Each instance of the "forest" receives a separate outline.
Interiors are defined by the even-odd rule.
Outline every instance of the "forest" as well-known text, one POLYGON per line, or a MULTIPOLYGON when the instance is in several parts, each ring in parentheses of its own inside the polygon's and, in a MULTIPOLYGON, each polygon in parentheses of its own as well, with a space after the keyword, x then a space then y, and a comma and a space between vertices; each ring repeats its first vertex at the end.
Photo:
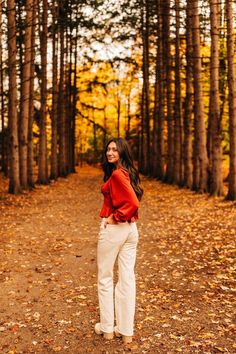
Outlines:
MULTIPOLYGON (((0 5, 0 279, 0 353, 5 354, 88 354, 177 354, 199 354, 236 353, 235 333, 236 223, 236 2, 231 0, 1 0, 0 5), (131 147, 144 192, 140 205, 135 240, 139 239, 135 266, 136 298, 133 341, 125 343, 120 336, 109 340, 93 331, 99 320, 98 273, 97 250, 101 233, 100 214, 103 198, 101 191, 103 173, 101 166, 107 141, 117 137, 125 137, 131 147)), ((118 227, 111 224, 107 229, 108 243, 116 244, 109 231, 118 227)), ((118 262, 114 266, 114 282, 121 277, 118 262)))
POLYGON ((235 56, 235 5, 233 1, 179 0, 154 1, 150 0, 115 1, 83 0, 10 0, 1 2, 0 9, 1 28, 0 33, 1 48, 0 55, 0 105, 1 109, 0 138, 0 157, 1 171, 9 180, 9 192, 16 194, 33 187, 35 183, 44 184, 75 171, 75 166, 84 162, 94 164, 101 162, 104 146, 110 137, 123 136, 130 142, 141 173, 167 183, 216 196, 224 196, 230 200, 236 200, 236 101, 235 56))

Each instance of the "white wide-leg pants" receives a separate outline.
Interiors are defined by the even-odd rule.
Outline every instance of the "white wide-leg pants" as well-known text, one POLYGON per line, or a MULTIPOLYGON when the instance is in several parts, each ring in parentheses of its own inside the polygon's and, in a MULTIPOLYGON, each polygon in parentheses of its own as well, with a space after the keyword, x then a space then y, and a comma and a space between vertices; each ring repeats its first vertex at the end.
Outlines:
POLYGON ((113 225, 109 224, 105 225, 104 218, 101 224, 99 235, 97 251, 98 273, 98 292, 100 312, 100 328, 103 332, 110 333, 114 331, 114 311, 116 320, 116 329, 121 335, 133 336, 133 329, 135 309, 135 304, 136 290, 134 269, 136 257, 136 252, 138 240, 138 233, 136 223, 122 223, 113 225), (115 297, 113 293, 114 286, 113 279, 113 270, 116 259, 118 259, 118 281, 115 287, 115 297), (115 307, 114 304, 114 296, 115 298, 115 307))

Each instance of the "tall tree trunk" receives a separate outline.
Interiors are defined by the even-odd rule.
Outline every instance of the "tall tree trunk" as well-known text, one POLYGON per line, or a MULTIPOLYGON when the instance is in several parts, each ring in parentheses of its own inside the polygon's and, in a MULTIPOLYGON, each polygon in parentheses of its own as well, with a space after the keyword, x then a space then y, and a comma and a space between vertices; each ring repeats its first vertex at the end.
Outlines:
POLYGON ((9 132, 10 154, 10 169, 9 192, 15 194, 20 193, 21 191, 19 171, 19 154, 18 131, 17 106, 17 91, 16 68, 16 33, 15 10, 15 0, 7 0, 7 6, 8 28, 8 57, 9 79, 9 112, 8 116, 9 132))
MULTIPOLYGON (((69 25, 67 25, 66 30, 66 34, 65 43, 66 41, 65 50, 65 69, 66 67, 65 74, 65 113, 66 111, 65 120, 65 131, 66 137, 65 135, 66 145, 66 173, 67 175, 70 171, 70 156, 71 150, 70 152, 71 130, 71 86, 72 82, 71 71, 72 67, 71 66, 71 48, 72 42, 70 39, 71 34, 69 32, 69 25)), ((71 17, 67 17, 67 22, 69 22, 71 17)))
POLYGON ((193 77, 192 64, 192 34, 191 21, 192 17, 191 12, 191 6, 190 2, 187 2, 186 15, 186 63, 187 61, 186 69, 186 96, 185 100, 184 123, 184 140, 183 147, 184 169, 184 176, 183 185, 189 188, 192 188, 192 132, 193 100, 193 85, 192 81, 193 77))
POLYGON ((59 100, 58 106, 59 124, 59 176, 67 176, 66 163, 66 134, 65 111, 65 78, 64 63, 65 56, 64 33, 65 30, 64 25, 64 0, 59 0, 59 11, 60 21, 59 25, 60 37, 60 71, 59 92, 59 96, 58 94, 59 100))
POLYGON ((180 38, 179 34, 180 26, 180 19, 179 0, 175 0, 175 25, 176 29, 175 42, 175 94, 174 117, 174 182, 180 185, 182 181, 182 125, 181 98, 180 75, 180 38))
POLYGON ((220 106, 220 117, 221 121, 222 121, 224 114, 227 97, 227 64, 226 45, 227 47, 226 34, 226 27, 227 27, 226 23, 225 4, 221 2, 218 3, 219 19, 219 39, 220 43, 219 50, 219 84, 220 106))
POLYGON ((56 2, 57 1, 53 0, 52 5, 52 63, 52 72, 53 76, 52 83, 52 100, 51 123, 51 127, 52 131, 51 140, 51 167, 50 178, 55 180, 58 176, 57 150, 57 139, 58 135, 57 131, 58 101, 58 32, 57 25, 58 15, 58 11, 56 7, 56 2))
POLYGON ((106 145, 107 139, 107 120, 106 109, 106 105, 104 108, 103 115, 104 119, 103 120, 103 125, 104 129, 103 134, 103 150, 104 150, 106 145))
POLYGON ((166 112, 167 118, 167 158, 166 167, 165 182, 172 183, 174 178, 173 174, 174 170, 174 123, 173 119, 172 98, 172 89, 171 85, 172 77, 171 49, 170 44, 170 0, 165 0, 163 3, 163 53, 164 59, 163 61, 165 65, 163 72, 165 73, 165 85, 166 89, 165 93, 166 97, 167 113, 166 112))
POLYGON ((210 193, 213 195, 223 195, 222 163, 221 133, 220 99, 219 94, 219 27, 218 4, 218 0, 210 0, 210 10, 211 32, 211 54, 210 77, 210 97, 211 95, 209 118, 211 122, 211 146, 212 148, 210 156, 210 193))
POLYGON ((73 151, 72 139, 73 141, 73 59, 72 61, 73 55, 73 26, 72 13, 72 9, 70 5, 69 16, 69 23, 68 30, 69 28, 68 41, 69 48, 68 51, 69 51, 68 56, 69 60, 68 67, 69 72, 68 75, 69 79, 68 86, 68 104, 69 111, 68 132, 68 171, 70 174, 73 170, 72 149, 73 151))
POLYGON ((164 93, 164 67, 163 44, 163 12, 162 1, 158 0, 157 4, 158 16, 158 51, 157 62, 158 60, 157 67, 157 81, 158 79, 157 88, 157 125, 155 128, 157 131, 157 161, 156 172, 155 176, 159 179, 162 180, 164 176, 164 120, 165 116, 164 111, 165 106, 164 93))
MULTIPOLYGON (((145 103, 144 86, 143 82, 140 98, 140 113, 141 117, 140 121, 138 145, 138 161, 139 171, 144 172, 145 163, 144 162, 144 155, 145 151, 144 150, 144 119, 145 111, 144 107, 145 103)), ((143 81, 144 79, 144 54, 145 50, 144 39, 145 26, 144 15, 144 5, 143 0, 141 0, 141 23, 142 43, 143 48, 142 59, 142 69, 143 81)))
POLYGON ((236 200, 236 77, 234 63, 234 43, 235 39, 234 35, 232 3, 231 1, 226 1, 226 5, 227 29, 227 50, 228 72, 228 77, 229 99, 229 127, 230 147, 229 158, 230 156, 229 177, 229 186, 228 190, 227 199, 232 200, 236 200))
MULTIPOLYGON (((75 172, 76 158, 75 158, 76 138, 76 117, 77 111, 76 107, 77 99, 77 64, 78 60, 77 51, 78 29, 78 26, 77 24, 75 36, 74 51, 74 68, 73 72, 74 72, 73 78, 73 82, 72 101, 72 143, 71 141, 72 149, 72 172, 75 172)), ((105 114, 105 108, 104 110, 104 116, 105 114)))
POLYGON ((145 4, 143 31, 143 115, 143 142, 142 146, 143 152, 143 160, 142 169, 145 174, 148 174, 150 171, 150 113, 149 82, 149 52, 150 48, 149 41, 149 25, 150 17, 149 19, 150 11, 150 0, 144 0, 145 4))
POLYGON ((145 113, 144 106, 144 87, 142 87, 142 90, 140 104, 140 112, 141 116, 139 130, 139 152, 138 157, 139 155, 138 162, 139 169, 143 174, 145 165, 144 160, 145 147, 144 146, 144 111, 145 113))
POLYGON ((30 90, 29 105, 28 110, 29 108, 28 130, 28 138, 27 167, 28 171, 27 172, 28 177, 27 178, 29 187, 33 188, 34 186, 34 179, 33 172, 34 174, 33 168, 34 162, 33 139, 33 132, 34 110, 34 82, 35 66, 34 61, 35 63, 35 39, 36 17, 36 0, 33 0, 32 4, 33 8, 32 28, 31 39, 31 55, 30 62, 31 60, 30 67, 30 90))
POLYGON ((130 135, 131 121, 131 90, 129 90, 127 101, 127 125, 125 134, 125 138, 128 140, 130 139, 130 135))
POLYGON ((93 142, 94 158, 93 162, 94 164, 97 160, 98 153, 97 146, 97 129, 96 129, 97 127, 95 119, 95 113, 94 115, 95 111, 93 107, 92 109, 92 114, 93 130, 93 142))
POLYGON ((145 76, 146 80, 145 89, 146 102, 145 107, 146 105, 145 124, 146 141, 147 147, 147 169, 146 171, 148 175, 150 172, 150 162, 151 158, 150 153, 150 82, 149 84, 150 77, 149 79, 150 73, 150 61, 149 57, 150 45, 149 34, 150 36, 150 14, 151 4, 150 0, 146 0, 146 28, 145 37, 146 47, 146 61, 145 59, 146 64, 144 69, 145 71, 145 76))
MULTIPOLYGON (((26 25, 25 21, 23 17, 23 5, 22 1, 18 1, 20 2, 16 2, 16 17, 17 39, 17 51, 18 55, 17 58, 18 62, 17 69, 18 73, 17 84, 19 80, 19 91, 22 96, 23 88, 23 71, 22 69, 24 65, 24 33, 26 25)), ((22 163, 23 158, 22 157, 22 146, 24 145, 22 141, 21 142, 22 136, 22 123, 24 126, 23 120, 24 120, 22 115, 23 107, 23 101, 21 98, 19 102, 18 121, 18 128, 19 150, 19 162, 20 174, 20 178, 21 188, 22 186, 22 180, 21 171, 23 170, 22 163)))
POLYGON ((194 0, 192 1, 188 0, 192 4, 193 24, 192 28, 193 44, 193 65, 194 87, 194 125, 195 129, 194 136, 195 141, 194 146, 194 160, 193 183, 193 189, 200 192, 207 192, 208 188, 208 162, 206 146, 206 130, 204 120, 204 107, 203 103, 202 82, 202 67, 201 62, 200 39, 200 35, 198 6, 199 6, 198 0, 194 0))
MULTIPOLYGON (((0 107, 1 111, 1 129, 2 127, 1 136, 1 169, 4 174, 7 175, 7 169, 6 158, 7 154, 6 147, 6 131, 5 126, 4 107, 4 98, 3 79, 3 61, 2 54, 3 56, 2 49, 2 45, 0 45, 0 95, 1 103, 0 107)), ((2 23, 2 2, 0 2, 0 23, 2 23)), ((3 40, 2 37, 2 26, 0 26, 0 42, 1 44, 3 40)))
MULTIPOLYGON (((46 122, 46 118, 47 114, 46 110, 47 100, 47 43, 48 29, 47 25, 48 9, 48 0, 43 0, 42 7, 42 30, 40 34, 40 41, 41 63, 42 78, 41 87, 41 99, 40 122, 40 128, 39 151, 39 165, 38 178, 38 182, 42 184, 48 184, 48 177, 47 154, 47 145, 46 122)), ((40 12, 40 5, 39 7, 39 14, 40 12)))
MULTIPOLYGON (((118 91, 117 93, 117 135, 119 138, 120 134, 120 122, 121 106, 121 102, 119 93, 118 91)), ((117 92, 118 90, 118 88, 117 86, 117 92)))
MULTIPOLYGON (((160 37, 159 28, 159 22, 160 20, 158 16, 157 25, 156 51, 155 68, 155 76, 154 97, 154 104, 153 119, 153 123, 152 144, 152 156, 151 173, 153 177, 157 177, 157 171, 158 149, 158 111, 159 105, 158 101, 159 95, 159 83, 160 85, 158 78, 160 72, 159 69, 159 53, 160 49, 158 43, 159 45, 159 35, 160 37)), ((159 0, 157 3, 158 3, 159 6, 159 0)))
POLYGON ((20 173, 21 185, 25 190, 28 186, 27 169, 27 164, 28 160, 27 156, 28 148, 28 135, 29 113, 30 91, 31 51, 31 42, 32 26, 33 4, 33 0, 27 0, 25 8, 26 12, 26 18, 24 38, 24 59, 22 71, 22 79, 23 79, 21 87, 22 88, 21 97, 21 122, 19 131, 20 147, 20 173))

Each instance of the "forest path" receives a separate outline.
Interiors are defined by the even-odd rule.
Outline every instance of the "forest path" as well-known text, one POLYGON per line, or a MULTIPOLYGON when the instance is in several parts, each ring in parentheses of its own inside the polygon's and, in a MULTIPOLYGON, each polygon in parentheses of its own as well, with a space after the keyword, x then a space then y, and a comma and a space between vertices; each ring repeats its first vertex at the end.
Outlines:
POLYGON ((211 198, 172 186, 162 184, 154 180, 143 178, 143 184, 145 192, 140 211, 140 219, 138 223, 140 238, 137 260, 137 305, 134 342, 124 347, 120 339, 105 341, 93 332, 94 325, 98 320, 96 277, 96 243, 99 224, 98 214, 102 203, 100 192, 102 174, 97 168, 85 167, 66 179, 61 179, 47 186, 37 186, 36 190, 18 197, 2 195, 0 204, 0 353, 15 354, 26 353, 56 353, 76 354, 94 353, 98 354, 131 352, 136 353, 236 353, 235 300, 236 296, 235 283, 236 274, 235 263, 236 208, 235 203, 227 202, 220 198, 211 198))

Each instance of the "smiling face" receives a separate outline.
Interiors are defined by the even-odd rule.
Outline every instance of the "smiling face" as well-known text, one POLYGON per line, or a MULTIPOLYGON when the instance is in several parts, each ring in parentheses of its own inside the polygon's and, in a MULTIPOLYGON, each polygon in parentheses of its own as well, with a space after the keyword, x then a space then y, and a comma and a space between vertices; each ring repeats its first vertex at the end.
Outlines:
POLYGON ((116 143, 112 141, 108 146, 107 148, 106 155, 107 159, 109 163, 114 163, 112 164, 117 165, 120 159, 119 153, 118 152, 116 143))

